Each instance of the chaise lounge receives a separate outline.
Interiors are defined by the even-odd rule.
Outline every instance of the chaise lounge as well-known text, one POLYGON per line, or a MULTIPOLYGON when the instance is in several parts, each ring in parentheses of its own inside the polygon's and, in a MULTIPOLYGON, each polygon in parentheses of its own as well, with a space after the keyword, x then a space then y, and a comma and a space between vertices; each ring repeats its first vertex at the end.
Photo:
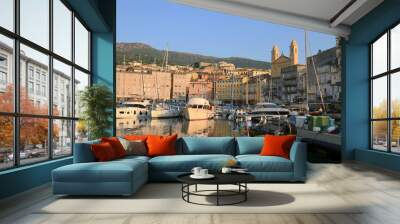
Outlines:
POLYGON ((304 182, 306 178, 306 144, 297 139, 291 147, 289 159, 275 156, 259 156, 260 151, 263 146, 263 137, 182 137, 177 140, 176 145, 177 155, 157 156, 152 158, 145 156, 128 156, 121 159, 104 162, 97 162, 91 150, 91 145, 101 142, 99 140, 75 144, 74 163, 56 169, 52 171, 53 183, 53 193, 71 195, 132 195, 142 186, 149 181, 154 182, 175 181, 178 175, 190 172, 192 168, 198 166, 206 168, 213 172, 217 172, 231 160, 236 160, 240 167, 245 168, 255 177, 257 182, 304 182))

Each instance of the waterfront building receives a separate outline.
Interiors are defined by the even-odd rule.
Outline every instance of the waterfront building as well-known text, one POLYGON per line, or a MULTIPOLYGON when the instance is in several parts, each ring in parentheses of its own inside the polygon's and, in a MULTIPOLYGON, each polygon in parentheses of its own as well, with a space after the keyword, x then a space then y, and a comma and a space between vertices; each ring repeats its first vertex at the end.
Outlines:
POLYGON ((220 62, 219 61, 217 67, 222 70, 229 71, 233 71, 237 68, 236 67, 233 63, 230 63, 223 61, 220 62))
POLYGON ((207 80, 199 79, 200 80, 191 81, 189 82, 188 93, 188 98, 200 97, 204 98, 208 100, 212 100, 213 94, 213 84, 212 82, 207 80))
POLYGON ((307 58, 308 86, 308 90, 309 102, 312 104, 321 104, 321 93, 324 103, 331 104, 339 104, 341 101, 341 69, 339 64, 340 58, 340 47, 334 47, 324 51, 319 51, 317 54, 307 58), (317 76, 319 83, 319 89, 318 87, 317 76))
POLYGON ((117 72, 117 101, 126 100, 133 100, 150 99, 154 100, 158 99, 163 100, 167 100, 171 99, 171 80, 172 74, 169 72, 160 71, 140 70, 136 70, 133 72, 128 71, 122 72, 117 72))
POLYGON ((264 97, 264 93, 263 91, 265 88, 269 74, 265 75, 253 76, 250 77, 246 76, 239 78, 220 80, 216 81, 216 100, 220 101, 224 103, 231 103, 244 105, 249 104, 254 104, 261 101, 264 97))
POLYGON ((232 78, 228 79, 216 81, 216 99, 225 103, 231 103, 231 102, 235 103, 235 104, 240 102, 242 97, 241 94, 242 90, 241 92, 242 79, 231 77, 232 78))
POLYGON ((305 100, 306 81, 306 77, 305 72, 306 72, 305 65, 296 64, 284 68, 283 67, 281 71, 282 83, 283 100, 285 104, 299 103, 303 103, 305 100))
POLYGON ((271 77, 268 81, 267 89, 269 98, 269 100, 278 103, 282 103, 285 99, 283 89, 283 82, 281 74, 282 69, 293 65, 298 64, 298 46, 296 41, 292 40, 289 48, 290 52, 290 57, 285 56, 284 53, 280 54, 278 46, 274 45, 271 52, 271 77))
POLYGON ((249 72, 250 76, 254 76, 267 75, 271 75, 271 69, 251 69, 249 72))
POLYGON ((175 100, 186 100, 189 89, 189 84, 192 78, 192 76, 196 74, 197 73, 173 73, 172 76, 172 94, 171 98, 175 100))

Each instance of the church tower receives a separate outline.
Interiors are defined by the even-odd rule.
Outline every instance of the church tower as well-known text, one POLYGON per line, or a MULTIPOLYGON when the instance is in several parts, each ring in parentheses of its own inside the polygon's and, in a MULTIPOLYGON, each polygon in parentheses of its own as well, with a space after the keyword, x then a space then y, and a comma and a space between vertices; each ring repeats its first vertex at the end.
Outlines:
POLYGON ((271 56, 271 62, 273 62, 278 59, 280 55, 279 54, 279 49, 275 44, 272 49, 271 56))
POLYGON ((298 64, 298 45, 296 41, 294 40, 292 40, 290 46, 290 63, 293 65, 298 64))

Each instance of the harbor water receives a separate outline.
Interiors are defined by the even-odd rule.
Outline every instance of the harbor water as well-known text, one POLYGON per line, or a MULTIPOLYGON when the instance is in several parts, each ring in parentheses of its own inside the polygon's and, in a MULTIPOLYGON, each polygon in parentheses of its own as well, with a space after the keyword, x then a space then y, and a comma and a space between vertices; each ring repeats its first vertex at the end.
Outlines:
POLYGON ((223 119, 199 120, 189 121, 183 118, 157 119, 144 118, 138 119, 129 118, 131 119, 117 119, 117 136, 131 135, 153 134, 158 135, 169 135, 177 133, 180 136, 249 136, 249 124, 245 122, 236 122, 223 119))

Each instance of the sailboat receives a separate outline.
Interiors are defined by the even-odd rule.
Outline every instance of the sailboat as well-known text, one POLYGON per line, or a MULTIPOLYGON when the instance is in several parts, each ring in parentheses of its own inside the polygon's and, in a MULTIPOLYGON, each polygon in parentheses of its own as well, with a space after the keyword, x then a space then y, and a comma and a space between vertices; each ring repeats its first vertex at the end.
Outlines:
MULTIPOLYGON (((180 116, 180 112, 179 108, 173 106, 165 103, 154 103, 151 110, 150 115, 151 113, 151 118, 173 118, 178 117, 180 116)), ((163 65, 163 70, 168 70, 168 45, 167 45, 162 65, 163 65)), ((158 76, 157 73, 155 77, 156 79, 156 84, 157 98, 159 101, 159 89, 158 80, 158 76)))

